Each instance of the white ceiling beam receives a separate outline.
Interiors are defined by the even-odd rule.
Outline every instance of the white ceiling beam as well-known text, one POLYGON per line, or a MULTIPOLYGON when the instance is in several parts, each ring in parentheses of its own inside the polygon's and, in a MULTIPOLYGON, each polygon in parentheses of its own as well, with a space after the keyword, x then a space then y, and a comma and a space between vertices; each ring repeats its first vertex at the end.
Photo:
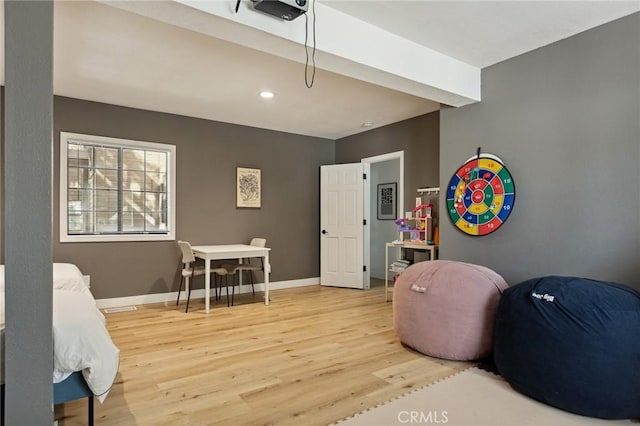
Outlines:
MULTIPOLYGON (((413 95, 456 107, 480 101, 480 69, 393 34, 318 2, 315 6, 316 18, 316 67, 413 95)), ((253 10, 250 0, 243 0, 239 13, 235 13, 235 1, 199 1, 180 0, 168 2, 120 2, 104 1, 103 3, 164 22, 298 62, 305 63, 304 43, 305 29, 305 17, 300 17, 292 21, 285 21, 253 10)), ((311 9, 309 14, 309 45, 311 42, 311 9)))

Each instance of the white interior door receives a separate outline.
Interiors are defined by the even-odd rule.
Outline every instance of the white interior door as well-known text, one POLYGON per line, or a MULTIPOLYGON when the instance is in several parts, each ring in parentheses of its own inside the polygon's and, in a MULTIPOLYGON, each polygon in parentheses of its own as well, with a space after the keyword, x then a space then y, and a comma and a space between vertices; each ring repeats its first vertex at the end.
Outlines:
POLYGON ((364 236, 363 213, 363 168, 361 163, 321 166, 321 210, 320 214, 321 264, 321 285, 364 289, 364 270, 363 248, 364 236))

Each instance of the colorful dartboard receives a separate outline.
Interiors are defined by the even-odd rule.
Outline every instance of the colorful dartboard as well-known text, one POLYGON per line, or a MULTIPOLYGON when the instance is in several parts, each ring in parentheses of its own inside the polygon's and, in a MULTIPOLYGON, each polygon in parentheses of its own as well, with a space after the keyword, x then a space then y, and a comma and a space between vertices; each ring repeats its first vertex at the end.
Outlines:
POLYGON ((453 224, 461 231, 472 236, 481 236, 490 234, 502 226, 512 212, 515 200, 515 187, 512 176, 499 158, 490 154, 481 154, 467 161, 464 165, 459 168, 450 180, 447 190, 447 207, 449 216, 453 224))

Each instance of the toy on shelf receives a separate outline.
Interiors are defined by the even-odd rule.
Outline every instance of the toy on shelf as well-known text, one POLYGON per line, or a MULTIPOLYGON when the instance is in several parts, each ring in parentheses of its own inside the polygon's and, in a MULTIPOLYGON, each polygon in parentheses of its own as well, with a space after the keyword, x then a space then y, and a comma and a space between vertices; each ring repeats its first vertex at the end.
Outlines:
POLYGON ((398 231, 402 232, 405 231, 409 231, 410 229, 406 222, 406 219, 404 218, 400 218, 396 220, 395 223, 398 227, 398 231))
POLYGON ((421 204, 415 207, 412 211, 414 215, 414 217, 421 218, 431 217, 432 214, 433 204, 429 203, 427 204, 421 204))
MULTIPOLYGON (((423 243, 430 245, 434 245, 433 230, 434 225, 433 220, 433 203, 424 203, 416 206, 412 211, 415 219, 420 219, 416 221, 416 226, 422 233, 422 235, 418 235, 416 239, 423 243)), ((412 234, 410 239, 414 240, 414 236, 412 234)))
POLYGON ((417 230, 411 230, 410 233, 410 241, 413 243, 422 243, 424 242, 422 238, 421 237, 421 232, 417 230))
POLYGON ((395 223, 398 227, 398 231, 402 234, 400 240, 403 241, 415 244, 427 244, 427 238, 426 234, 429 232, 431 220, 431 212, 433 205, 429 203, 430 204, 421 204, 411 211, 411 217, 400 218, 395 221, 395 223))

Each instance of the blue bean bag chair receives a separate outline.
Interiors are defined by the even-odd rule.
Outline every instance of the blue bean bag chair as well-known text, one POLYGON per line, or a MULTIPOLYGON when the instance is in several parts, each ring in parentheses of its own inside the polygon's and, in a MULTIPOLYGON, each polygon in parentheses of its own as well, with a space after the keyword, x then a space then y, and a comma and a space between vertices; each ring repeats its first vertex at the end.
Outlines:
POLYGON ((499 302, 494 331, 494 361, 500 373, 514 389, 539 401, 576 414, 607 419, 640 418, 640 293, 624 285, 572 277, 550 276, 528 280, 505 290, 499 302))

